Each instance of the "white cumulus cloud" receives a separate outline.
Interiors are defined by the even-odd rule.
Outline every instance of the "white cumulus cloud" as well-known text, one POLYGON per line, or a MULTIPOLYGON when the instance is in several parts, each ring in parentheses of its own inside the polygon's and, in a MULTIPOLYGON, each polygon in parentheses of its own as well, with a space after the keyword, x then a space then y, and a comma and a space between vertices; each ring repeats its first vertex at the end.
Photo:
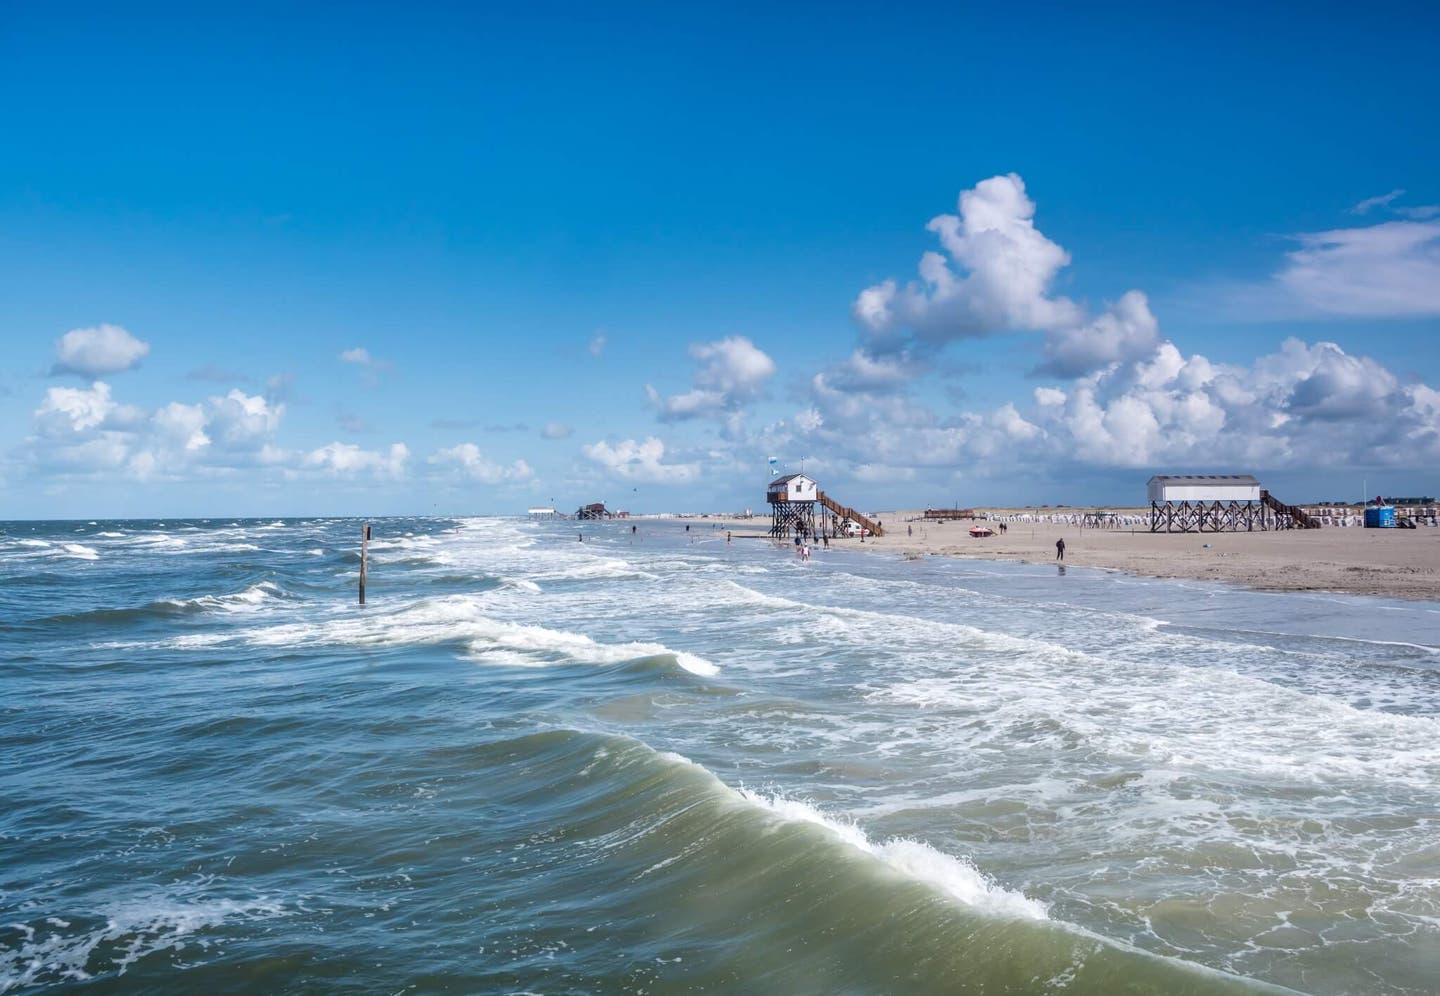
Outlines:
POLYGON ((1132 290, 1124 295, 1110 309, 1083 325, 1053 330, 1047 337, 1045 345, 1046 360, 1039 371, 1059 377, 1074 377, 1112 363, 1129 361, 1152 354, 1159 342, 1159 324, 1149 308, 1148 300, 1142 292, 1132 290))
POLYGON ((149 344, 137 338, 120 325, 101 324, 93 327, 72 329, 57 340, 57 358, 51 370, 51 375, 74 374, 91 378, 128 370, 140 362, 150 351, 149 344))
POLYGON ((657 406, 661 421, 679 421, 696 418, 711 417, 725 420, 732 431, 738 427, 738 417, 742 407, 762 396, 768 382, 776 372, 775 361, 746 337, 735 336, 711 342, 692 344, 688 352, 697 365, 692 377, 691 391, 664 397, 654 386, 646 385, 647 396, 657 406))
POLYGON ((233 389, 223 396, 209 398, 208 407, 209 414, 207 424, 209 432, 229 449, 253 449, 261 445, 276 431, 284 414, 285 406, 257 395, 247 395, 239 389, 233 389))
POLYGON ((365 474, 388 478, 397 479, 404 476, 409 454, 408 447, 402 443, 394 443, 386 450, 366 450, 357 445, 336 441, 307 452, 299 461, 300 467, 336 476, 350 477, 365 474))
POLYGON ((97 381, 89 388, 49 388, 42 402, 33 415, 44 434, 53 436, 68 433, 79 433, 101 426, 117 407, 111 396, 111 388, 104 382, 97 381))
POLYGON ((929 251, 922 255, 918 268, 920 279, 902 287, 891 279, 863 290, 852 306, 852 313, 878 346, 895 340, 907 328, 926 340, 943 341, 1013 330, 1043 330, 1078 324, 1081 310, 1067 298, 1049 293, 1054 277, 1070 260, 1064 249, 1041 233, 1034 223, 1035 203, 1027 196, 1023 179, 1013 173, 988 179, 959 194, 958 213, 933 217, 926 229, 937 236, 944 253, 929 251))
POLYGON ((651 436, 642 441, 627 438, 613 445, 605 441, 583 446, 582 451, 586 457, 618 478, 653 483, 681 484, 693 481, 699 477, 699 466, 695 463, 664 463, 665 445, 659 438, 651 436))
POLYGON ((1070 261, 1069 253, 1035 227, 1035 207, 1020 176, 1012 173, 987 179, 959 195, 958 213, 934 217, 926 228, 937 236, 942 252, 924 252, 918 266, 919 279, 900 286, 893 278, 864 289, 852 304, 852 314, 863 330, 864 347, 826 375, 835 390, 875 391, 879 374, 889 377, 894 388, 924 369, 920 361, 946 342, 1001 333, 1044 331, 1046 360, 1038 372, 1067 378, 1147 354, 1159 340, 1158 325, 1142 292, 1131 290, 1094 318, 1082 305, 1052 291, 1056 276, 1070 261), (889 369, 878 366, 887 355, 901 358, 889 369))
POLYGON ((487 484, 494 484, 527 480, 534 476, 533 469, 521 458, 508 465, 498 464, 485 458, 478 446, 472 443, 464 443, 439 450, 428 459, 431 464, 455 469, 468 478, 487 484))

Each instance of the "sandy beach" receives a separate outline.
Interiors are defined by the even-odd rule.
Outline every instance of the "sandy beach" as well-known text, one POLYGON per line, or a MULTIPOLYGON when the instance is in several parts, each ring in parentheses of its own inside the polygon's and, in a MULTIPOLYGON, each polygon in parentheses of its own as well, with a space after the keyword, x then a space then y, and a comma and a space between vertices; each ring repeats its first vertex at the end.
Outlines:
MULTIPOLYGON (((1054 562, 1056 540, 1064 538, 1066 566, 1114 570, 1142 576, 1181 578, 1231 583, 1258 590, 1287 591, 1329 591, 1418 600, 1440 600, 1440 529, 1423 527, 1415 530, 1346 528, 1239 533, 1153 534, 1144 529, 1102 530, 1050 523, 1012 523, 1007 533, 985 538, 971 538, 967 519, 940 523, 920 520, 921 511, 891 511, 878 513, 887 533, 883 537, 831 541, 843 547, 919 556, 937 555, 1023 562, 1054 562)), ((765 535, 769 518, 725 522, 738 538, 765 535)), ((988 510, 1001 514, 1019 510, 1006 510, 988 510)))

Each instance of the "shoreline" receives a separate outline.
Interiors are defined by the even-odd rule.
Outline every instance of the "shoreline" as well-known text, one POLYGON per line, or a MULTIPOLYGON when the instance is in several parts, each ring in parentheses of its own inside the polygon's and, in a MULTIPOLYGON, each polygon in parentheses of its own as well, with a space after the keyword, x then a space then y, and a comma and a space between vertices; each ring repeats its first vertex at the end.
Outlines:
MULTIPOLYGON (((1143 528, 1101 529, 1051 522, 1011 522, 1007 532, 986 538, 969 537, 970 520, 939 522, 920 520, 920 511, 885 511, 877 516, 887 526, 883 537, 831 540, 837 548, 898 554, 911 559, 933 556, 1026 563, 1054 563, 1056 539, 1065 539, 1065 566, 1099 568, 1136 576, 1229 583, 1257 591, 1341 593, 1417 601, 1440 601, 1440 529, 1423 527, 1416 530, 1347 528, 1224 533, 1152 533, 1143 528)), ((707 520, 735 533, 735 539, 765 538, 770 519, 711 516, 707 520)), ((1054 513, 1054 509, 976 509, 993 516, 1054 513)))

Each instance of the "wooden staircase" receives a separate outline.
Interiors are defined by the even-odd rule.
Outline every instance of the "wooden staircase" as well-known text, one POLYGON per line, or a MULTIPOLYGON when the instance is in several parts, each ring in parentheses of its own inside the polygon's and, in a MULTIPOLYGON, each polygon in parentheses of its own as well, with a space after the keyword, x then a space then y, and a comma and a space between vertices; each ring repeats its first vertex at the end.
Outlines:
POLYGON ((884 531, 880 526, 865 516, 857 512, 853 508, 839 505, 822 491, 817 491, 817 500, 839 518, 852 520, 870 531, 871 535, 882 536, 884 531))
POLYGON ((1283 503, 1272 497, 1267 490, 1262 490, 1260 494, 1262 504, 1274 512, 1278 521, 1283 522, 1290 528, 1302 528, 1309 529, 1320 528, 1320 522, 1314 517, 1309 515, 1301 508, 1283 503))

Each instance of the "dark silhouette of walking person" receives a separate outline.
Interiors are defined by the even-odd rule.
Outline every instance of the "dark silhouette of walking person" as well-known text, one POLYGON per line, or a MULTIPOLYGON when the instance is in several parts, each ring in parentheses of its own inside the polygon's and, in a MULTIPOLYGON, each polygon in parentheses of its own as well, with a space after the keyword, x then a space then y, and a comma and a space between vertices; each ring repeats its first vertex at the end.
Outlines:
POLYGON ((1061 538, 1056 541, 1057 559, 1059 561, 1063 561, 1065 552, 1065 542, 1063 538, 1061 538))

